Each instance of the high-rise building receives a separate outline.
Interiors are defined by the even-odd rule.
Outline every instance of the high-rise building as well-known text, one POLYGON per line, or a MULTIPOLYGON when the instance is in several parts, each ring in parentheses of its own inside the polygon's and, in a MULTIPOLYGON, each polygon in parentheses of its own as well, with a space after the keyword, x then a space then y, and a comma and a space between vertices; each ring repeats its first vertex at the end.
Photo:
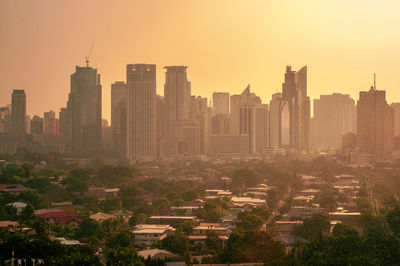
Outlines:
POLYGON ((229 116, 224 114, 215 114, 211 119, 211 134, 214 135, 229 135, 229 116))
POLYGON ((214 113, 217 114, 221 114, 228 115, 229 113, 229 93, 221 92, 214 92, 212 96, 214 113))
POLYGON ((282 85, 282 98, 288 102, 289 112, 289 121, 290 125, 289 130, 289 146, 294 149, 301 150, 309 148, 310 130, 310 100, 307 94, 307 65, 298 71, 292 71, 291 66, 286 66, 285 81, 282 85))
POLYGON ((263 153, 264 149, 268 148, 268 105, 264 104, 256 103, 251 104, 241 104, 240 109, 239 128, 241 136, 249 136, 249 149, 250 153, 263 153))
POLYGON ((127 158, 132 161, 139 160, 151 160, 155 158, 156 154, 156 65, 148 64, 129 64, 127 67, 127 84, 126 84, 128 92, 127 103, 127 158))
POLYGON ((31 134, 36 135, 42 135, 43 133, 43 118, 40 117, 35 115, 31 120, 30 122, 31 134))
POLYGON ((4 107, 0 107, 0 133, 11 133, 11 105, 8 105, 4 107))
POLYGON ((313 110, 314 114, 312 119, 311 128, 311 144, 315 149, 337 148, 341 147, 343 135, 350 133, 356 133, 357 121, 357 112, 354 100, 349 95, 344 94, 335 93, 331 95, 321 95, 319 99, 314 99, 314 106, 313 110))
POLYGON ((12 94, 12 102, 11 106, 12 114, 11 112, 12 129, 12 133, 15 135, 25 135, 25 127, 26 105, 26 98, 25 91, 23 90, 14 90, 12 94))
POLYGON ((198 123, 199 127, 200 136, 199 137, 200 148, 199 153, 204 154, 208 152, 209 146, 209 138, 210 134, 209 121, 210 111, 207 104, 207 99, 199 96, 191 96, 190 101, 190 112, 189 116, 190 120, 194 123, 198 123))
POLYGON ((184 147, 183 149, 184 153, 190 156, 194 157, 199 155, 201 151, 200 150, 200 124, 198 121, 192 120, 188 120, 186 121, 182 121, 182 138, 184 147))
POLYGON ((109 125, 107 120, 106 119, 102 119, 102 149, 105 151, 110 151, 112 148, 113 142, 112 133, 112 129, 109 125))
POLYGON ((166 66, 165 69, 166 79, 164 87, 164 100, 166 123, 166 138, 182 138, 181 126, 181 122, 189 119, 190 105, 191 85, 187 78, 187 71, 186 73, 187 66, 166 66))
POLYGON ((357 103, 357 143, 362 152, 373 155, 378 160, 383 159, 390 155, 394 145, 394 110, 387 103, 385 98, 386 96, 386 92, 382 90, 376 90, 375 86, 368 91, 361 91, 359 99, 357 103))
POLYGON ((282 92, 273 94, 270 102, 269 119, 269 146, 273 148, 281 148, 287 146, 289 143, 289 119, 288 102, 282 99, 282 92))
POLYGON ((55 113, 55 112, 51 110, 52 111, 46 112, 44 112, 43 121, 43 134, 46 135, 50 135, 54 136, 58 135, 59 129, 59 120, 56 118, 55 113))
POLYGON ((100 82, 100 76, 97 72, 97 69, 88 66, 84 67, 76 66, 76 72, 71 75, 71 88, 69 98, 72 122, 72 151, 76 154, 93 154, 99 152, 101 147, 101 139, 102 99, 101 95, 102 88, 100 82))
POLYGON ((261 99, 257 96, 254 93, 250 92, 250 83, 240 95, 232 95, 230 99, 231 102, 230 107, 230 134, 234 136, 236 136, 240 134, 239 120, 240 118, 240 109, 241 105, 246 104, 257 104, 255 103, 261 104, 261 99))
POLYGON ((156 153, 158 158, 160 155, 160 141, 165 135, 165 115, 164 110, 165 112, 164 101, 164 97, 160 96, 161 95, 156 95, 156 153))
POLYGON ((127 132, 126 123, 126 102, 128 95, 126 83, 122 81, 118 81, 111 85, 111 124, 112 130, 114 151, 124 157, 126 156, 126 136, 127 132))
POLYGON ((65 146, 69 148, 72 140, 72 118, 71 113, 68 107, 66 108, 61 108, 59 114, 59 134, 63 137, 65 146))
POLYGON ((394 112, 394 134, 396 137, 400 137, 400 103, 392 103, 391 106, 393 108, 394 112))
POLYGON ((29 115, 26 115, 25 118, 25 134, 29 135, 30 134, 31 134, 30 122, 31 120, 29 115))

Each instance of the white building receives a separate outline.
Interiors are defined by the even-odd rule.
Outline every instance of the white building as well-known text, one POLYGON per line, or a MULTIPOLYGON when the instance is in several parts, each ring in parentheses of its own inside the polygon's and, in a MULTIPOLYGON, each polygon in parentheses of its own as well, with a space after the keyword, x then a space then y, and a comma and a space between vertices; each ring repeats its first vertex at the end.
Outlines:
POLYGON ((168 225, 143 224, 140 224, 135 227, 131 232, 133 234, 134 238, 134 244, 150 246, 158 241, 160 241, 165 238, 167 237, 167 235, 172 233, 175 229, 168 225))

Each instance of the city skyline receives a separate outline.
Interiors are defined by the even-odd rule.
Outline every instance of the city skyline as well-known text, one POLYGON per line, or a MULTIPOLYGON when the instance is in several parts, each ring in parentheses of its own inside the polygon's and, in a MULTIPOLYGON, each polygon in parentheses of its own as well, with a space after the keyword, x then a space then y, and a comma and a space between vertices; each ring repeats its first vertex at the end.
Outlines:
POLYGON ((394 0, 385 6, 378 3, 354 1, 350 3, 343 1, 332 3, 320 3, 313 1, 287 4, 261 1, 254 1, 250 3, 202 1, 202 4, 177 1, 167 4, 157 0, 151 3, 126 2, 110 7, 101 1, 96 1, 96 15, 89 12, 94 2, 83 3, 70 1, 57 4, 49 2, 40 6, 24 1, 6 1, 1 4, 1 24, 6 26, 0 29, 3 36, 8 36, 0 45, 1 58, 0 69, 4 75, 0 83, 0 106, 8 105, 8 92, 13 89, 23 89, 31 100, 27 107, 27 114, 39 115, 49 110, 58 111, 66 101, 69 85, 68 76, 77 65, 83 66, 92 42, 96 43, 89 63, 102 74, 103 96, 103 117, 110 121, 110 98, 111 84, 125 76, 125 65, 131 63, 149 63, 157 65, 157 94, 163 95, 163 65, 189 65, 188 78, 192 83, 192 94, 210 98, 213 91, 225 91, 236 95, 249 83, 264 103, 268 103, 272 94, 279 91, 282 80, 281 69, 290 64, 296 69, 307 64, 309 73, 308 93, 311 99, 316 99, 321 95, 336 92, 350 95, 354 99, 358 99, 358 92, 370 86, 372 82, 372 73, 378 73, 378 88, 387 90, 388 103, 399 101, 400 95, 397 89, 397 64, 400 54, 396 48, 400 42, 397 32, 399 19, 397 15, 400 7, 394 0), (31 70, 24 73, 25 79, 18 78, 21 66, 31 70), (291 17, 292 11, 296 11, 296 22, 291 17), (247 23, 243 26, 242 19, 247 17, 247 23), (219 22, 221 17, 225 19, 224 23, 219 22), (101 17, 107 17, 107 21, 102 21, 101 17))

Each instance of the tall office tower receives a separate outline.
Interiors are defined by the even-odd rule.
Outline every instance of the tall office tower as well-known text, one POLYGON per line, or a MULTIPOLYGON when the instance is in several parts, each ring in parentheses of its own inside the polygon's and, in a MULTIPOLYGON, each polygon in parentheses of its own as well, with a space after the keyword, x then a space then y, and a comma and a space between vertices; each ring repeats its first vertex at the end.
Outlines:
POLYGON ((7 105, 9 106, 1 107, 0 108, 0 133, 10 133, 11 131, 10 125, 11 123, 11 105, 7 105))
POLYGON ((29 115, 26 115, 25 118, 25 134, 29 135, 30 134, 31 134, 30 122, 31 120, 29 115))
POLYGON ((211 119, 211 134, 214 135, 229 135, 229 116, 225 114, 215 114, 211 119))
MULTIPOLYGON (((67 107, 63 108, 60 109, 59 116, 59 133, 62 137, 63 138, 63 142, 65 145, 66 151, 69 152, 71 151, 72 139, 72 115, 71 100, 68 100, 67 105, 67 107)), ((69 94, 69 98, 71 98, 71 94, 69 94)))
POLYGON ((209 123, 210 111, 207 104, 207 99, 199 96, 190 96, 190 109, 189 118, 194 122, 198 123, 199 127, 200 149, 199 153, 204 154, 208 152, 209 146, 209 138, 210 134, 209 123))
POLYGON ((122 81, 118 81, 111 85, 111 123, 113 139, 113 143, 114 151, 120 155, 124 157, 126 156, 126 112, 126 102, 128 95, 126 83, 122 81))
POLYGON ((112 130, 111 126, 109 126, 108 122, 106 119, 102 119, 102 150, 106 151, 110 151, 112 150, 113 142, 112 130))
POLYGON ((230 99, 231 100, 230 109, 230 134, 236 136, 240 134, 239 124, 240 112, 240 106, 243 104, 254 104, 256 103, 261 104, 261 99, 253 93, 250 92, 250 83, 243 92, 239 95, 232 95, 230 99))
POLYGON ((263 153, 264 149, 268 148, 268 118, 269 114, 268 109, 268 105, 264 104, 256 103, 251 104, 241 104, 240 109, 239 127, 241 136, 249 136, 249 149, 250 153, 263 153))
POLYGON ((392 103, 391 106, 393 108, 394 112, 394 134, 396 137, 400 136, 400 103, 392 103))
POLYGON ((83 155, 86 154, 93 154, 99 152, 101 147, 101 124, 102 114, 101 110, 102 100, 101 94, 102 88, 100 82, 100 76, 97 72, 97 69, 88 66, 84 67, 76 66, 76 72, 71 75, 71 82, 70 101, 72 121, 72 153, 83 155))
POLYGON ((40 117, 35 115, 31 120, 30 122, 31 134, 34 135, 42 135, 43 133, 43 118, 40 117))
POLYGON ((290 132, 289 136, 290 140, 290 147, 298 150, 307 149, 309 145, 310 133, 310 100, 307 94, 307 65, 298 71, 292 71, 291 66, 286 66, 285 81, 282 85, 282 95, 284 100, 288 102, 290 119, 289 117, 290 129, 289 127, 290 132))
POLYGON ((43 131, 44 135, 50 135, 54 136, 58 135, 59 131, 59 121, 55 116, 55 112, 51 110, 52 111, 46 112, 44 112, 43 123, 43 131))
POLYGON ((25 135, 25 127, 26 105, 26 98, 25 91, 23 90, 14 90, 12 94, 11 115, 11 119, 12 133, 15 135, 25 135))
POLYGON ((128 92, 127 103, 127 158, 132 161, 139 160, 151 160, 155 158, 156 154, 156 65, 150 64, 129 64, 127 67, 127 84, 126 84, 128 92))
POLYGON ((187 120, 189 117, 190 101, 190 97, 191 87, 190 83, 187 79, 187 71, 186 73, 187 66, 165 66, 166 72, 166 79, 164 87, 164 101, 166 121, 166 138, 181 138, 182 134, 180 125, 183 120, 187 120))
POLYGON ((282 93, 274 93, 270 102, 269 119, 269 146, 273 148, 280 148, 288 145, 288 131, 289 127, 288 114, 288 105, 287 101, 283 100, 282 93))
POLYGON ((186 155, 194 157, 200 155, 200 124, 198 121, 192 120, 187 120, 181 122, 182 129, 183 151, 186 155))
POLYGON ((314 113, 311 128, 312 133, 311 142, 313 147, 317 149, 336 148, 340 148, 341 146, 343 135, 350 133, 356 133, 357 121, 356 123, 357 115, 357 111, 355 105, 355 101, 347 95, 335 93, 331 95, 321 95, 319 99, 314 99, 314 113))
POLYGON ((156 95, 156 153, 158 158, 160 155, 160 140, 164 137, 165 133, 165 116, 164 109, 165 111, 164 102, 164 97, 160 96, 161 95, 156 95))
POLYGON ((229 93, 219 92, 214 92, 212 96, 213 102, 213 107, 215 114, 223 114, 228 115, 229 113, 229 93))
POLYGON ((368 91, 362 92, 361 90, 359 100, 357 103, 357 141, 361 151, 372 155, 379 160, 383 159, 389 156, 394 146, 394 110, 387 103, 385 97, 386 92, 383 90, 376 90, 375 85, 368 91))
POLYGON ((63 138, 66 138, 69 134, 69 130, 71 127, 70 115, 68 109, 69 108, 60 108, 59 117, 59 134, 65 137, 63 138))

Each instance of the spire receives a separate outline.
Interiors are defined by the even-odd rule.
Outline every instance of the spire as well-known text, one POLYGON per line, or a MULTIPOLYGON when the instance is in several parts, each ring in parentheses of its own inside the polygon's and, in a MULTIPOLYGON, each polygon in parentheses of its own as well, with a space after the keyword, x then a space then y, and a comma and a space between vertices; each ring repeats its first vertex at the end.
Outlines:
POLYGON ((248 95, 250 92, 250 84, 248 84, 248 85, 242 93, 241 95, 248 95))
POLYGON ((376 90, 376 73, 374 73, 374 90, 376 90))

